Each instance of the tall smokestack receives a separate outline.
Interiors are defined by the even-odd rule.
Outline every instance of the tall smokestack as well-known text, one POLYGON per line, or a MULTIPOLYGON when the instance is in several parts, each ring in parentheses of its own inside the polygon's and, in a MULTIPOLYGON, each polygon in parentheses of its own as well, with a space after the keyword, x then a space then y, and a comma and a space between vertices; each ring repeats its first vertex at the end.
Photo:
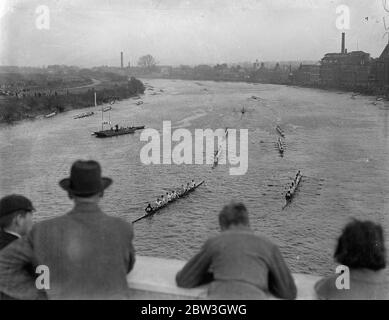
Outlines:
POLYGON ((343 31, 342 36, 341 52, 343 54, 345 54, 345 34, 343 31))
POLYGON ((121 68, 123 68, 123 52, 121 52, 121 68))

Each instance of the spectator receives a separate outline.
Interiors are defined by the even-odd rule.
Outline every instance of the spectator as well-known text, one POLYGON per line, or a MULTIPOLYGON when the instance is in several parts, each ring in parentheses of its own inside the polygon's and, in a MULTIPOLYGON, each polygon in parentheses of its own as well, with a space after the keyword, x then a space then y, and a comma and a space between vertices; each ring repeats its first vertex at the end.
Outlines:
POLYGON ((31 229, 33 221, 32 220, 32 212, 35 210, 30 200, 23 196, 14 194, 7 196, 3 197, 0 201, 0 250, 7 246, 13 241, 27 234, 31 229))
POLYGON ((279 298, 292 299, 296 297, 296 286, 289 270, 277 246, 262 236, 255 235, 249 226, 248 212, 242 203, 231 203, 223 208, 219 215, 219 222, 222 232, 217 236, 208 240, 204 245, 199 253, 192 258, 176 276, 177 285, 186 288, 191 288, 210 282, 208 299, 266 299, 269 293, 279 298))
MULTIPOLYGON (((30 200, 21 195, 12 194, 4 197, 0 200, 0 251, 14 241, 27 234, 31 229, 33 221, 32 220, 32 212, 35 210, 30 200)), ((13 300, 13 298, 0 291, 0 300, 13 300)), ((27 270, 27 272, 34 274, 32 270, 27 270)))
POLYGON ((109 178, 101 177, 101 167, 96 161, 78 161, 73 164, 70 177, 60 181, 60 186, 68 192, 69 198, 74 201, 74 208, 65 215, 53 218, 36 224, 32 229, 27 238, 16 241, 3 250, 0 256, 0 290, 13 297, 21 299, 34 299, 39 298, 42 290, 38 290, 32 278, 19 271, 26 265, 31 265, 35 268, 40 265, 46 265, 49 270, 50 287, 46 292, 49 299, 119 299, 126 298, 128 290, 126 276, 132 269, 135 261, 134 249, 132 244, 133 236, 132 225, 125 222, 118 218, 108 216, 98 206, 99 200, 103 197, 104 191, 113 181, 109 178))
POLYGON ((342 299, 351 300, 389 299, 389 288, 388 281, 385 275, 386 259, 383 231, 381 226, 369 221, 362 221, 354 220, 347 224, 338 240, 334 256, 336 262, 349 268, 350 284, 349 289, 337 289, 336 280, 340 274, 321 279, 316 283, 315 288, 318 298, 323 299, 344 300, 342 299))

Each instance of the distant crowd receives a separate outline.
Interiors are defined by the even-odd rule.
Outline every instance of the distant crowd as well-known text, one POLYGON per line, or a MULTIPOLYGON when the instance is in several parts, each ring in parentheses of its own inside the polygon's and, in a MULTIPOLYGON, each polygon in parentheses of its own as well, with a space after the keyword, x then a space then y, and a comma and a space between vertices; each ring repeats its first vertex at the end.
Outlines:
MULTIPOLYGON (((59 184, 67 193, 74 203, 73 208, 66 214, 33 224, 34 205, 32 201, 24 196, 15 194, 4 196, 0 201, 0 299, 20 299, 24 300, 45 299, 128 299, 130 294, 126 278, 137 262, 133 242, 134 236, 132 224, 103 212, 98 203, 104 195, 104 190, 112 184, 112 179, 103 176, 99 162, 78 160, 71 166, 70 177, 60 180, 59 184), (40 275, 35 272, 38 266, 46 266, 49 271, 49 287, 37 285, 40 275)), ((277 245, 262 235, 255 234, 250 227, 248 211, 243 203, 232 202, 223 207, 219 214, 220 234, 208 239, 196 255, 192 257, 176 275, 177 287, 192 288, 208 283, 208 299, 242 299, 246 300, 266 299, 272 296, 283 299, 297 299, 298 293, 294 279, 277 245)), ((386 252, 383 229, 380 225, 370 221, 351 220, 344 228, 338 239, 334 254, 335 261, 349 270, 349 288, 339 287, 339 274, 323 278, 316 283, 315 290, 318 299, 389 299, 389 286, 386 267, 386 252)))

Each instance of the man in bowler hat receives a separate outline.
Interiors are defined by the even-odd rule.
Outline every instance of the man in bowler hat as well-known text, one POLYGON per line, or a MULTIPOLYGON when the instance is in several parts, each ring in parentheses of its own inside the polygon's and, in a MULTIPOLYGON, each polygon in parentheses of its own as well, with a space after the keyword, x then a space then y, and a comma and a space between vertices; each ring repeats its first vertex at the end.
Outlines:
POLYGON ((127 298, 128 289, 126 275, 132 270, 135 260, 135 251, 132 243, 133 237, 132 225, 118 218, 109 216, 100 209, 99 202, 104 194, 104 190, 111 185, 112 179, 101 176, 101 166, 95 161, 82 161, 78 160, 72 165, 70 177, 60 181, 59 185, 68 193, 69 198, 73 200, 74 206, 67 214, 35 224, 28 236, 16 241, 0 252, 0 290, 15 298, 22 299, 37 299, 41 297, 42 289, 37 287, 33 278, 19 271, 26 265, 31 265, 35 268, 43 265, 49 272, 49 283, 45 285, 44 289, 49 299, 123 299, 127 298))

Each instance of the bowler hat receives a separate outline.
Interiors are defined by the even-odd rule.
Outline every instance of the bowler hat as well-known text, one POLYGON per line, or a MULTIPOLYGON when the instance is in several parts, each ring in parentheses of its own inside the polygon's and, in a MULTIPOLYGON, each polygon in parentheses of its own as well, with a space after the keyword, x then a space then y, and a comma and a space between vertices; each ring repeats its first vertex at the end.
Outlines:
POLYGON ((8 215, 20 210, 30 211, 34 211, 35 209, 33 206, 31 201, 27 198, 21 195, 14 194, 3 197, 0 201, 0 219, 8 215))
POLYGON ((59 184, 63 189, 77 196, 86 197, 94 195, 102 191, 112 184, 112 179, 105 177, 101 177, 101 168, 98 162, 92 160, 86 161, 78 160, 72 165, 71 169, 71 173, 69 178, 62 179, 59 184))

